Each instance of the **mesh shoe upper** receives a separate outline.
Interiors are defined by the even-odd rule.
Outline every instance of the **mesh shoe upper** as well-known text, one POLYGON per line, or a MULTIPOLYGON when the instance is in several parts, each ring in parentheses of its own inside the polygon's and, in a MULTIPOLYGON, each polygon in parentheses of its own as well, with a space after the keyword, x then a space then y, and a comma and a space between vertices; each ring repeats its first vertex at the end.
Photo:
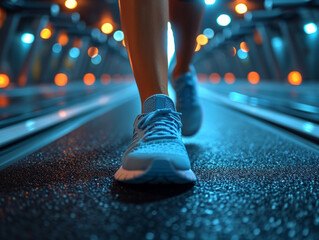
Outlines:
POLYGON ((191 168, 186 150, 181 138, 181 128, 182 126, 180 116, 181 114, 175 111, 174 103, 172 101, 168 96, 162 95, 155 95, 146 100, 143 106, 144 113, 138 116, 137 117, 134 124, 133 141, 125 153, 122 159, 122 166, 127 170, 146 170, 152 162, 152 161, 157 159, 162 160, 170 160, 173 166, 179 170, 187 170, 191 168))
POLYGON ((172 79, 172 71, 173 67, 170 67, 170 81, 176 93, 176 105, 177 111, 182 113, 182 125, 183 123, 182 134, 188 136, 195 134, 199 129, 201 125, 202 119, 202 110, 199 103, 198 99, 196 86, 197 84, 197 77, 196 72, 192 64, 190 67, 191 71, 184 74, 180 76, 175 80, 172 79))

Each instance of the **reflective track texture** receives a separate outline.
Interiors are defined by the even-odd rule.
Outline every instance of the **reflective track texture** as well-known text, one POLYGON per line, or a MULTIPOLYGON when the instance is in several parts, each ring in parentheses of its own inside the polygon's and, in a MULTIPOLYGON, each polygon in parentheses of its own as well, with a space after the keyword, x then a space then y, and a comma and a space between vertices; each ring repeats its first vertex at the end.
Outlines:
POLYGON ((113 175, 120 165, 121 155, 129 144, 133 121, 139 110, 138 99, 87 123, 81 127, 27 157, 21 161, 0 172, 0 239, 83 239, 215 239, 318 239, 319 229, 319 216, 318 151, 306 142, 285 131, 208 101, 203 101, 205 117, 202 129, 195 137, 184 140, 198 180, 195 186, 128 186, 114 182, 113 175))

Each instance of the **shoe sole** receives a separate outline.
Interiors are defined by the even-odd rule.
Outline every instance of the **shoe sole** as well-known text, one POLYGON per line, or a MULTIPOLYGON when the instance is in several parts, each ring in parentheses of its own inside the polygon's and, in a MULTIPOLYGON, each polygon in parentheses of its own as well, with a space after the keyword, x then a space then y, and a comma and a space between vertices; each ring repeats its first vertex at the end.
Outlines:
POLYGON ((151 184, 182 184, 193 183, 196 181, 196 177, 192 170, 176 170, 172 165, 170 161, 166 160, 153 160, 152 164, 148 169, 144 171, 136 170, 127 170, 122 167, 115 173, 114 178, 118 181, 125 183, 134 184, 144 184, 142 183, 151 184))

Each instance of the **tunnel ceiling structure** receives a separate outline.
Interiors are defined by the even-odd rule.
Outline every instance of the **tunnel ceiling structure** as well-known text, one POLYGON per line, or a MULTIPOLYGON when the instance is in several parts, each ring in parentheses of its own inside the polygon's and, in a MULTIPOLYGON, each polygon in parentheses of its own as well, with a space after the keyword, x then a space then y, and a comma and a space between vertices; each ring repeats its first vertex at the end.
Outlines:
MULTIPOLYGON (((81 19, 85 21, 89 26, 100 28, 102 24, 106 22, 110 22, 114 24, 115 29, 120 29, 120 17, 119 13, 118 0, 79 0, 76 8, 71 10, 65 7, 65 0, 44 0, 47 2, 55 3, 59 4, 62 12, 66 12, 70 13, 75 12, 79 12, 81 16, 81 19)), ((213 29, 216 32, 220 31, 222 27, 218 25, 216 21, 217 17, 221 14, 227 14, 233 19, 238 19, 243 18, 243 15, 236 13, 234 9, 237 4, 242 3, 246 4, 248 8, 248 11, 256 10, 260 9, 264 9, 263 5, 263 1, 255 0, 235 0, 231 1, 218 0, 212 5, 207 5, 205 15, 202 26, 202 29, 209 27, 213 29)), ((29 1, 36 1, 43 2, 43 0, 26 0, 29 1)))

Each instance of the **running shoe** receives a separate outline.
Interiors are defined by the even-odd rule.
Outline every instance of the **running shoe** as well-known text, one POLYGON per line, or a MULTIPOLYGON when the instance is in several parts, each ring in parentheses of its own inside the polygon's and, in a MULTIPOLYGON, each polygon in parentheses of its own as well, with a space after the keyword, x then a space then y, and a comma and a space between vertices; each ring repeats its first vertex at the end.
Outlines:
POLYGON ((199 102, 196 88, 197 82, 197 75, 195 69, 193 65, 190 66, 191 71, 181 75, 175 80, 172 75, 175 64, 171 64, 169 70, 169 78, 170 82, 176 93, 176 108, 178 112, 182 113, 181 119, 183 124, 182 131, 182 135, 187 136, 191 136, 198 132, 201 126, 202 122, 202 109, 199 102))
POLYGON ((158 94, 150 97, 143 103, 143 113, 138 115, 134 123, 133 139, 132 142, 122 157, 122 165, 113 178, 121 182, 135 184, 148 183, 152 183, 156 184, 161 183, 165 184, 172 183, 180 184, 189 183, 196 181, 195 175, 191 169, 189 158, 181 136, 181 129, 182 125, 180 117, 181 114, 175 111, 174 103, 167 95, 158 94))

